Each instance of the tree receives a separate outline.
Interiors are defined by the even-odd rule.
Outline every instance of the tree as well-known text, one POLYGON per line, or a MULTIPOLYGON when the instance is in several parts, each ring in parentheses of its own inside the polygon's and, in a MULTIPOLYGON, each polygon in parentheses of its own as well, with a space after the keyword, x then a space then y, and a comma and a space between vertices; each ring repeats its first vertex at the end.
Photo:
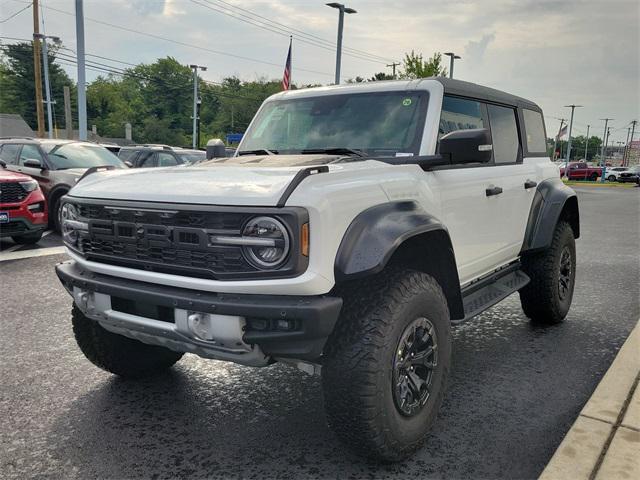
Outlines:
MULTIPOLYGON (((573 161, 584 159, 586 137, 582 135, 576 137, 572 137, 572 143, 570 160, 573 161)), ((602 143, 601 138, 594 136, 590 136, 588 144, 587 161, 591 161, 595 156, 599 156, 602 143)), ((561 152, 561 156, 557 160, 562 160, 566 158, 567 144, 567 140, 561 140, 557 142, 556 151, 561 152)), ((550 157, 552 155, 554 140, 548 138, 547 143, 550 157)))
POLYGON ((403 70, 400 71, 399 77, 405 79, 411 79, 424 78, 436 76, 447 76, 447 70, 442 65, 442 55, 437 51, 432 57, 425 61, 422 54, 416 54, 412 49, 411 53, 406 53, 403 62, 403 70))
POLYGON ((367 81, 376 81, 393 80, 395 79, 393 75, 385 73, 386 72, 380 72, 375 74, 367 81))
MULTIPOLYGON (((32 42, 22 42, 20 43, 2 45, 0 61, 0 111, 4 113, 15 113, 22 116, 32 129, 37 129, 37 121, 35 101, 35 84, 34 80, 33 47, 32 42)), ((64 126, 64 100, 63 87, 68 86, 75 92, 75 84, 68 76, 61 66, 55 63, 56 55, 61 46, 49 45, 48 54, 50 89, 55 113, 54 122, 60 128, 64 126)), ((75 96, 72 92, 72 112, 77 111, 75 96)))

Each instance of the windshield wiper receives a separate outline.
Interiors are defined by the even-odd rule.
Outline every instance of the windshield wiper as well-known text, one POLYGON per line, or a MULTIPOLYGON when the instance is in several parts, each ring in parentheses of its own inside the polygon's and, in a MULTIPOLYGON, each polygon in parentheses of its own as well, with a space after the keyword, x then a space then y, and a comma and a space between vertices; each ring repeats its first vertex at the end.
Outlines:
POLYGON ((249 150, 239 151, 238 154, 239 156, 246 155, 257 155, 262 154, 273 155, 277 155, 278 151, 276 150, 260 149, 256 149, 254 150, 249 150))
POLYGON ((333 148, 321 148, 307 149, 301 150, 300 154, 316 154, 323 153, 339 155, 352 155, 360 157, 365 157, 368 155, 366 153, 360 150, 342 147, 335 147, 333 148))

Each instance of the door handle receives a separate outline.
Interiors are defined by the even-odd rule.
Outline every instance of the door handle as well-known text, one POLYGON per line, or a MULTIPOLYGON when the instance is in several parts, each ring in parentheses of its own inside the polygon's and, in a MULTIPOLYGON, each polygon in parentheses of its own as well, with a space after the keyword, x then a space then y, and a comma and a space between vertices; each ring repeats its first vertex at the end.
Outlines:
POLYGON ((527 189, 533 188, 537 186, 537 182, 536 181, 528 180, 524 182, 524 188, 527 189))
POLYGON ((485 190, 486 194, 487 197, 501 194, 503 191, 504 190, 500 187, 491 187, 493 188, 488 188, 485 190))

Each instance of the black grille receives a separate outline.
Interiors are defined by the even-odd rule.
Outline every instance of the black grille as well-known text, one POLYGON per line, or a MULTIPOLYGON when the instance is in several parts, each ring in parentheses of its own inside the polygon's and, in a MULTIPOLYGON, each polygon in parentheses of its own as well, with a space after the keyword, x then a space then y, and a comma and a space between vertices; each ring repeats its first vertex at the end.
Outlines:
POLYGON ((8 183, 10 182, 0 182, 0 204, 9 203, 19 203, 23 201, 28 195, 28 194, 20 184, 16 182, 8 183))

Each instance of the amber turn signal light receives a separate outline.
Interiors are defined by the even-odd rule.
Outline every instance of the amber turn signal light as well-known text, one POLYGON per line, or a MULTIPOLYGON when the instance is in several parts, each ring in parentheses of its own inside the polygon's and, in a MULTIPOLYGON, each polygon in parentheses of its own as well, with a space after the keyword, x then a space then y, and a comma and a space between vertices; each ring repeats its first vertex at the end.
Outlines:
POLYGON ((309 253, 309 225, 310 224, 306 223, 302 225, 301 232, 301 254, 308 257, 309 253))

